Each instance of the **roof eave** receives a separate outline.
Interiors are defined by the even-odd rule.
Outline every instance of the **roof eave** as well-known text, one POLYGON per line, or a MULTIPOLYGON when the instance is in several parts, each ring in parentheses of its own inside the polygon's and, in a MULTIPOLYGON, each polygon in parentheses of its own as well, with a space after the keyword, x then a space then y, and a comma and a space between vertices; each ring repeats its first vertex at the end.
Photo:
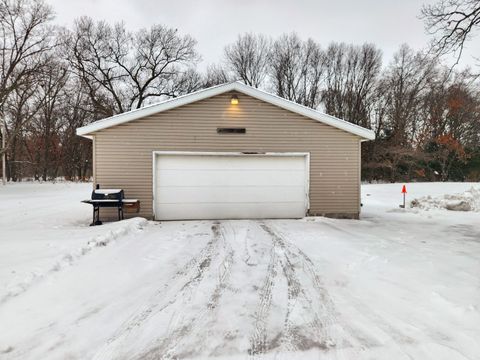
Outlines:
POLYGON ((76 135, 80 136, 84 138, 92 140, 94 136, 89 133, 85 134, 79 133, 78 129, 79 130, 78 128, 76 131, 76 135))
POLYGON ((227 92, 234 90, 236 82, 219 85, 181 96, 167 100, 163 102, 151 105, 138 109, 133 110, 104 119, 76 129, 77 135, 82 136, 107 128, 125 123, 137 119, 182 106, 227 92))
POLYGON ((356 135, 361 137, 367 140, 371 140, 375 139, 375 135, 373 131, 335 117, 320 112, 316 110, 299 104, 272 94, 241 84, 244 87, 236 90, 252 97, 258 98, 258 93, 262 93, 263 97, 260 99, 282 108, 304 116, 356 135))

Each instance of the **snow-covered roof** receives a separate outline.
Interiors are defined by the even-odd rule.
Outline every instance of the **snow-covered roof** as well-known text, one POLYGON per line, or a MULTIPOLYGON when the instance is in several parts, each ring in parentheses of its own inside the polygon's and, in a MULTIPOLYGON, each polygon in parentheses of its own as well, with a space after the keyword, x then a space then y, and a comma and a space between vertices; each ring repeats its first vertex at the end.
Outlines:
POLYGON ((81 136, 91 138, 91 134, 97 131, 125 123, 154 114, 162 112, 228 92, 233 91, 244 94, 282 108, 348 132, 361 137, 366 140, 372 140, 376 137, 373 131, 335 117, 285 99, 280 97, 244 84, 240 82, 232 82, 215 86, 178 97, 147 106, 97 121, 83 127, 77 128, 76 133, 81 136))

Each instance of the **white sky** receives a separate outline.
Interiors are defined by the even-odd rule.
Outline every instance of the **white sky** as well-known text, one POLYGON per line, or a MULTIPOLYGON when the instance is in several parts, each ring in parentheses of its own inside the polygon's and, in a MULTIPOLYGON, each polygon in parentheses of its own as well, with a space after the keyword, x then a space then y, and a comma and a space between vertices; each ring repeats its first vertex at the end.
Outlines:
MULTIPOLYGON (((53 7, 57 15, 57 23, 67 26, 71 25, 74 19, 82 15, 87 15, 95 19, 113 22, 124 21, 129 29, 133 30, 159 23, 178 29, 180 33, 189 33, 199 42, 197 48, 203 59, 202 65, 218 62, 222 56, 224 46, 235 40, 238 34, 246 32, 262 33, 276 37, 283 33, 295 31, 304 39, 310 37, 317 41, 324 47, 331 41, 340 41, 357 44, 373 41, 384 53, 384 63, 387 63, 400 44, 406 43, 417 49, 424 47, 428 43, 429 37, 425 32, 422 21, 418 18, 422 4, 433 0, 276 0, 173 0, 169 1, 159 0, 47 0, 53 7)), ((475 64, 473 57, 480 55, 480 34, 468 44, 461 62, 462 66, 475 64)))

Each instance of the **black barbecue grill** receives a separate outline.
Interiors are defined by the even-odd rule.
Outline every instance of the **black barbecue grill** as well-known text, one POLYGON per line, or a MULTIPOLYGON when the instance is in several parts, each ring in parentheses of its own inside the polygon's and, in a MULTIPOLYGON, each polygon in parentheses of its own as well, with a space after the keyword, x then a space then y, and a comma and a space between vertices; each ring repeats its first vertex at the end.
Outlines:
POLYGON ((98 185, 96 189, 92 191, 91 199, 81 201, 85 203, 93 205, 93 221, 91 226, 102 224, 99 213, 101 208, 117 208, 118 220, 124 220, 124 209, 131 210, 138 212, 140 208, 138 199, 125 199, 123 189, 100 189, 98 185))

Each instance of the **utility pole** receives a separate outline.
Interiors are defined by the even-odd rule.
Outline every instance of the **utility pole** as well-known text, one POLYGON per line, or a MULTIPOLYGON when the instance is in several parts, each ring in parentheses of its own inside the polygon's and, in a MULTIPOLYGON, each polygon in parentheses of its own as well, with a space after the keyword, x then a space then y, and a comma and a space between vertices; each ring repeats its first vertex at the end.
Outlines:
POLYGON ((2 181, 3 185, 6 185, 7 181, 6 174, 6 132, 5 121, 2 121, 1 133, 2 135, 2 152, 3 150, 2 159, 2 181))

